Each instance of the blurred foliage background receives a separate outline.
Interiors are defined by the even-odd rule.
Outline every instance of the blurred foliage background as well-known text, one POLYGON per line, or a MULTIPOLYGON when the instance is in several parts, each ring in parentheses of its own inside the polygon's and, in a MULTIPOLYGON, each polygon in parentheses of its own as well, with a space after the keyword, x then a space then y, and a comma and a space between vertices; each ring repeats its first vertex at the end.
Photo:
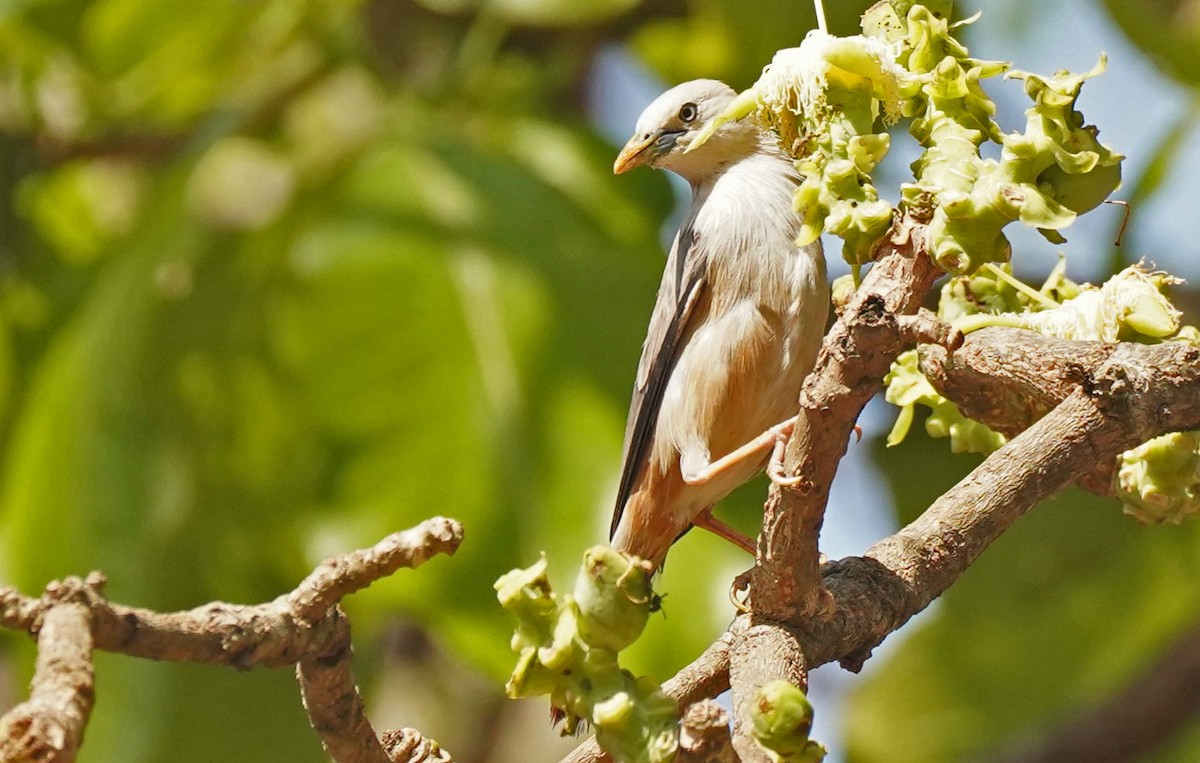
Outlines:
MULTIPOLYGON (((166 610, 212 601, 263 602, 292 587, 320 557, 366 545, 435 513, 463 520, 468 538, 457 556, 381 583, 349 601, 357 649, 356 674, 369 695, 376 728, 417 726, 466 762, 552 760, 575 742, 553 737, 544 704, 503 701, 510 626, 490 587, 497 576, 546 550, 564 588, 585 546, 605 537, 631 380, 662 263, 663 225, 675 202, 667 179, 648 172, 612 179, 613 142, 599 131, 618 103, 595 105, 599 56, 614 54, 666 83, 707 75, 746 87, 777 48, 795 45, 815 22, 808 2, 711 0, 197 0, 167 5, 136 0, 6 0, 0 13, 0 576, 32 594, 53 578, 103 569, 114 600, 166 610)), ((1119 687, 1200 617, 1196 530, 1139 527, 1107 502, 1071 493, 1039 509, 1006 536, 930 614, 906 629, 826 711, 847 736, 822 740, 854 761, 951 761, 1045 728, 1119 687)), ((290 674, 158 664, 101 654, 96 707, 81 761, 322 761, 290 674)), ((1138 133, 1151 142, 1124 194, 1140 206, 1123 250, 1084 250, 1071 261, 1094 272, 1159 250, 1160 219, 1177 219, 1189 188, 1199 25, 1192 0, 1134 4, 1073 0, 1056 9, 1153 51, 1152 65, 1132 46, 1110 64, 1146 78, 1145 98, 1174 100, 1138 133)), ((725 583, 749 563, 738 551, 694 532, 674 551, 662 581, 665 612, 631 654, 631 666, 664 679, 697 654, 730 620, 725 583)), ((884 526, 908 520, 972 465, 914 437, 897 451, 867 450, 882 465, 884 526)), ((972 41, 991 56, 1018 59, 1057 39, 1035 0, 990 3, 972 41)), ((23 696, 33 654, 27 638, 4 636, 0 705, 23 696)), ((727 502, 730 520, 753 529, 764 487, 753 483, 727 502)), ((830 4, 832 31, 851 34, 867 1, 830 4)), ((1196 262, 1196 238, 1171 240, 1171 264, 1196 262)), ((654 92, 625 94, 624 112, 635 114, 654 92)), ((1161 759, 1187 760, 1184 739, 1161 759)))

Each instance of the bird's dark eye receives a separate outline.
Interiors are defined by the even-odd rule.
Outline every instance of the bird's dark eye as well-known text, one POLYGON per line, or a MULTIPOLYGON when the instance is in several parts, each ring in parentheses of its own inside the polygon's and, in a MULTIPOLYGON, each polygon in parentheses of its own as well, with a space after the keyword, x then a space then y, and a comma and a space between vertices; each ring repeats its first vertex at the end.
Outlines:
POLYGON ((691 123, 698 117, 697 105, 693 103, 686 103, 680 108, 679 115, 680 120, 686 123, 691 123))

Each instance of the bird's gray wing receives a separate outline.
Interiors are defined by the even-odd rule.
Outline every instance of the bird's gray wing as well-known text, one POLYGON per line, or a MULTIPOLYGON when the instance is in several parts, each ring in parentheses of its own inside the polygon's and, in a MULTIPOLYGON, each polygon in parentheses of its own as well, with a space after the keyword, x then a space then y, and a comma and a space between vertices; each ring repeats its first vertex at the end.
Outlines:
POLYGON ((621 475, 610 535, 615 533, 625 506, 642 471, 646 466, 664 392, 681 350, 681 339, 687 334, 698 305, 707 291, 705 280, 705 254, 689 221, 679 232, 669 255, 640 360, 624 440, 621 475))

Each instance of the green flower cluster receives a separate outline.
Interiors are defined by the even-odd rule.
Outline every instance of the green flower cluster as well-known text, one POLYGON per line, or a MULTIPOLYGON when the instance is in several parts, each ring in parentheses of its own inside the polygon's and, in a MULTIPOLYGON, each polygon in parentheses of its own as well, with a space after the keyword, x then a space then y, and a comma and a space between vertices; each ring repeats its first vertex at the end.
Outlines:
POLYGON ((971 275, 950 278, 942 287, 938 304, 938 317, 966 331, 971 330, 970 322, 981 319, 968 316, 991 316, 1008 313, 1027 313, 1054 307, 1079 295, 1080 287, 1065 276, 1065 259, 1060 257, 1059 263, 1049 275, 1040 289, 1035 290, 1016 279, 1009 264, 985 265, 971 275))
MULTIPOLYGON (((1000 229, 1016 217, 1004 200, 995 161, 982 159, 979 147, 986 141, 1001 142, 1003 137, 994 119, 995 105, 980 86, 981 79, 1002 74, 1009 64, 971 59, 966 48, 953 37, 947 15, 938 16, 922 5, 912 4, 904 18, 906 33, 898 42, 900 63, 922 82, 918 94, 905 103, 905 113, 914 117, 909 132, 925 150, 912 167, 916 182, 902 186, 901 195, 904 203, 930 219, 928 232, 930 252, 941 268, 953 273, 968 272, 984 262, 1008 260, 1012 250, 1000 229)), ((866 16, 894 13, 890 5, 878 4, 866 16)))
POLYGON ((513 570, 499 579, 495 585, 501 605, 515 615, 519 622, 510 646, 521 656, 505 689, 511 699, 550 694, 552 707, 564 716, 564 733, 575 733, 581 722, 594 724, 598 744, 619 763, 664 763, 675 758, 679 738, 677 705, 652 680, 635 677, 618 666, 617 653, 639 637, 657 600, 650 586, 650 571, 644 563, 605 546, 595 546, 586 552, 573 594, 557 598, 547 577, 545 556, 529 568, 513 570))
POLYGON ((989 453, 999 448, 1007 441, 1005 436, 978 422, 964 416, 953 402, 939 394, 918 367, 919 359, 917 350, 910 350, 899 355, 885 379, 886 388, 885 397, 888 402, 900 407, 900 412, 887 440, 888 447, 896 446, 906 438, 914 419, 916 406, 921 405, 931 409, 925 421, 925 428, 930 437, 937 439, 949 437, 952 452, 989 453))
MULTIPOLYGON (((1060 338, 1111 342, 1128 341, 1150 344, 1165 341, 1184 341, 1200 345, 1200 329, 1181 325, 1181 315, 1163 292, 1178 279, 1133 265, 1098 287, 1076 284, 1063 276, 1065 262, 1061 262, 1038 291, 1014 278, 1007 266, 987 265, 972 275, 952 278, 942 287, 938 316, 966 332, 990 326, 1018 327, 1060 338)), ((1163 435, 1121 455, 1112 488, 1127 512, 1144 522, 1177 522, 1200 511, 1200 431, 1163 435)), ((953 403, 940 395, 919 369, 917 349, 900 354, 886 378, 886 400, 902 408, 887 441, 890 447, 902 441, 912 425, 916 404, 931 409, 925 428, 932 438, 950 437, 952 451, 989 453, 1005 443, 1004 436, 964 416, 953 403)))
POLYGON ((809 738, 813 721, 813 709, 804 692, 794 685, 784 680, 775 680, 761 687, 754 696, 751 708, 751 718, 754 737, 775 763, 822 763, 828 751, 820 744, 809 738))
POLYGON ((870 260, 873 246, 893 220, 893 207, 880 198, 870 176, 890 148, 889 133, 874 129, 910 117, 910 133, 925 150, 913 166, 915 182, 901 187, 902 204, 920 218, 929 220, 929 251, 940 266, 951 274, 972 273, 983 263, 1008 261, 1012 250, 1002 228, 1016 220, 1039 230, 1052 241, 1062 242, 1059 231, 1105 199, 1119 185, 1121 156, 1098 143, 1096 128, 1085 124, 1075 105, 1084 81, 1103 71, 1103 62, 1086 74, 1059 73, 1048 78, 1014 70, 1008 77, 1021 79, 1032 102, 1024 132, 1004 135, 994 118, 996 106, 981 87, 980 80, 1008 72, 1009 63, 975 60, 953 35, 950 0, 882 0, 863 15, 863 35, 838 38, 819 31, 809 32, 800 47, 779 51, 756 83, 710 126, 752 114, 774 132, 804 178, 793 202, 804 223, 797 243, 810 243, 824 231, 842 237, 845 260, 856 266, 870 260), (979 148, 987 141, 1001 146, 1001 159, 984 159, 979 148))
POLYGON ((887 125, 900 119, 900 99, 915 86, 892 61, 889 47, 879 40, 863 36, 836 38, 814 29, 799 48, 779 51, 756 85, 758 120, 779 135, 781 145, 789 152, 803 178, 792 203, 803 222, 797 243, 803 245, 816 240, 825 231, 843 239, 843 258, 856 265, 870 261, 872 245, 889 229, 893 215, 892 204, 881 200, 870 176, 890 149, 890 134, 873 130, 878 120, 887 125))
POLYGON ((1186 517, 1200 513, 1200 431, 1167 434, 1153 439, 1121 455, 1113 484, 1114 491, 1123 504, 1125 512, 1146 523, 1179 522, 1186 517))

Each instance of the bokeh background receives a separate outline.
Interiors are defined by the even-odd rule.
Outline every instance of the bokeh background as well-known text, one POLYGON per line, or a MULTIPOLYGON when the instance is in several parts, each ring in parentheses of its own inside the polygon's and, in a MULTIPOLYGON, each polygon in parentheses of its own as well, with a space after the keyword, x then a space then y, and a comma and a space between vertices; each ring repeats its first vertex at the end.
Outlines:
MULTIPOLYGON (((5 0, 0 3, 0 579, 32 594, 56 577, 103 569, 114 600, 163 610, 211 601, 263 602, 292 587, 322 556, 366 545, 435 513, 462 519, 468 536, 458 555, 381 583, 346 602, 355 627, 356 669, 378 728, 417 726, 465 763, 551 761, 575 743, 551 732, 545 702, 503 700, 510 624, 493 599, 492 581, 544 551, 565 588, 584 548, 605 537, 630 386, 680 189, 648 170, 613 179, 610 162, 643 105, 670 83, 705 75, 745 88, 777 49, 796 45, 815 22, 809 3, 792 0, 190 0, 5 0)), ((1109 696, 1200 623, 1200 540, 1194 527, 1142 528, 1109 502, 1070 491, 1024 518, 934 607, 889 640, 857 678, 826 666, 812 676, 821 739, 844 761, 952 761, 1002 750, 1109 696)), ((1200 237, 1196 233, 1200 4, 1194 0, 994 0, 961 6, 984 17, 963 33, 975 53, 1041 72, 1087 69, 1107 50, 1110 72, 1086 86, 1082 106, 1107 142, 1129 156, 1122 196, 1134 209, 1121 248, 1112 247, 1122 210, 1103 206, 1068 232, 1069 275, 1093 280, 1142 257, 1186 277, 1200 278, 1200 237)), ((322 761, 290 673, 159 664, 99 654, 96 705, 81 761, 322 761)), ((880 441, 894 414, 874 403, 836 488, 824 541, 831 556, 855 553, 913 516, 975 463, 919 436, 887 452, 880 441)), ((727 581, 750 562, 734 548, 693 532, 674 551, 661 582, 665 609, 629 656, 632 668, 666 679, 728 625, 727 581)), ((26 636, 0 639, 0 707, 24 696, 33 652, 26 636)), ((1015 236, 1018 272, 1036 280, 1057 262, 1057 250, 1035 236, 1015 236)), ((727 502, 722 514, 751 531, 766 488, 754 482, 727 502)), ((1149 759, 1196 761, 1200 727, 1192 723, 1149 759)), ((1006 128, 1023 124, 1020 83, 992 83, 1006 128)), ((883 192, 894 200, 912 150, 898 133, 883 192)), ((866 1, 829 3, 832 31, 852 34, 866 1)))

